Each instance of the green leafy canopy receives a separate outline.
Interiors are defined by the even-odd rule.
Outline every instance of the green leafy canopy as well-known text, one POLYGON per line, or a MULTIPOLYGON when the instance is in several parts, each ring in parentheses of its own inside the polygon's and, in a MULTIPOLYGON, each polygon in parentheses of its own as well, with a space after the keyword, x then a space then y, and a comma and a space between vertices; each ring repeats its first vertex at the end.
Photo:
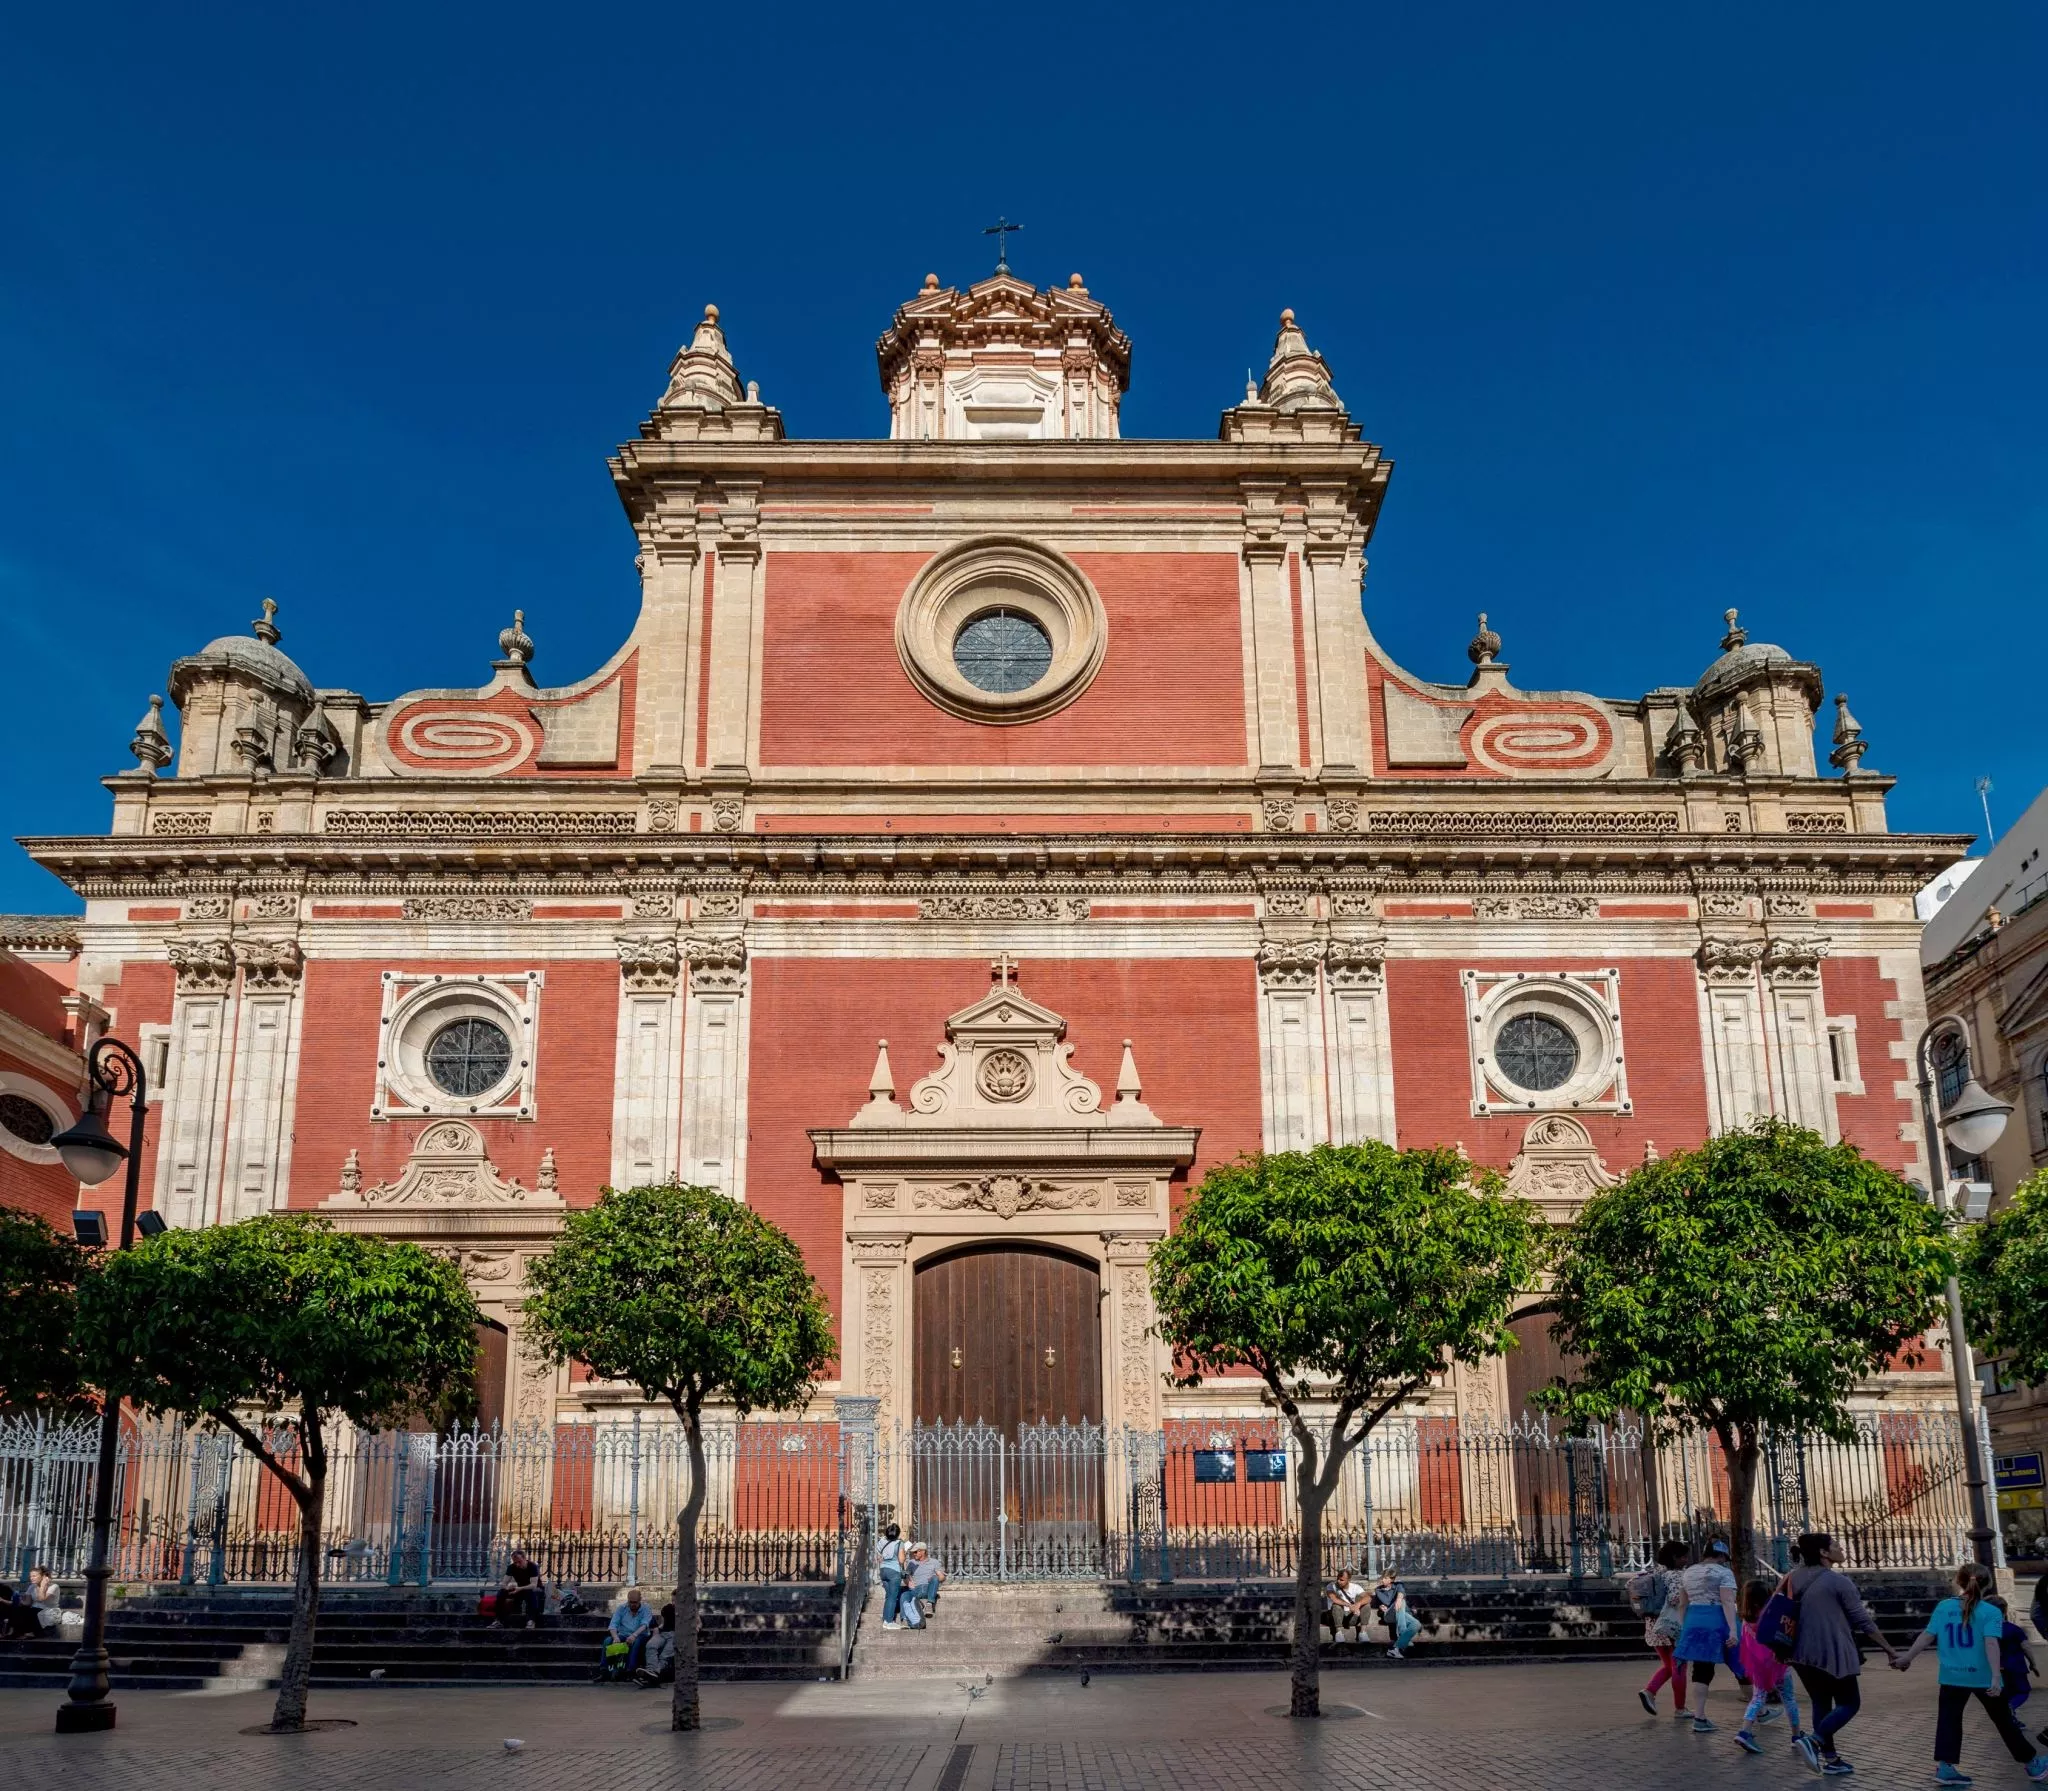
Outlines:
POLYGON ((1972 1335, 1987 1355, 2009 1358, 2011 1371, 2021 1382, 2036 1385, 2048 1380, 2048 1171, 2039 1172, 2019 1185, 2010 1204, 1981 1225, 1965 1232, 1960 1254, 1966 1317, 1972 1335))
POLYGON ((95 1380, 151 1410, 218 1417, 251 1404, 269 1412, 338 1413, 364 1429, 392 1425, 414 1414, 443 1415, 472 1392, 478 1312, 456 1266, 413 1245, 335 1230, 310 1215, 271 1214, 223 1226, 166 1233, 110 1255, 80 1297, 80 1344, 95 1380))
POLYGON ((1622 1182, 1588 1200, 1566 1236, 1552 1287, 1555 1339, 1574 1362, 1571 1383, 1552 1398, 1575 1416, 1598 1419, 1628 1408, 1668 1424, 1800 1429, 1845 1438, 1854 1433, 1845 1405, 1854 1387, 1928 1327, 1953 1257, 1943 1219, 1898 1176, 1844 1145, 1781 1121, 1766 1120, 1632 1170, 1622 1182))
POLYGON ((708 1399, 727 1399, 740 1411, 801 1409, 834 1347, 830 1315, 796 1243, 758 1213, 714 1189, 673 1184, 622 1190, 606 1188, 595 1207, 569 1213, 553 1250, 530 1265, 527 1313, 535 1345, 558 1361, 580 1361, 601 1378, 623 1380, 693 1416, 708 1399))
POLYGON ((25 1412, 70 1402, 82 1393, 73 1341, 78 1289, 93 1271, 90 1256, 74 1242, 36 1215, 0 1206, 0 1409, 25 1412))
POLYGON ((1542 1238, 1532 1210, 1452 1149, 1395 1150, 1379 1142, 1244 1158, 1207 1174, 1174 1230, 1151 1254, 1160 1334, 1194 1376, 1240 1366, 1252 1368, 1285 1400, 1330 1399, 1351 1410, 1390 1402, 1442 1372, 1451 1360, 1475 1360, 1502 1351, 1515 1296, 1537 1273, 1542 1238))

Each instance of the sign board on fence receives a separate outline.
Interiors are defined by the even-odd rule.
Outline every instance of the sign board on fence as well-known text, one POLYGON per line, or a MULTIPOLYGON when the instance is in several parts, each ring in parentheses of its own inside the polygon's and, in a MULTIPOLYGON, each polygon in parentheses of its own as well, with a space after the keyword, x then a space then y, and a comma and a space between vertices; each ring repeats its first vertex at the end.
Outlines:
POLYGON ((1193 1452, 1194 1478, 1197 1483, 1230 1483, 1236 1480, 1236 1451, 1232 1449, 1197 1449, 1193 1452))
POLYGON ((2041 1452, 2025 1452, 1997 1458, 1995 1465, 1995 1484, 2000 1492, 2043 1488, 2048 1482, 2048 1477, 2044 1477, 2044 1458, 2041 1452))
POLYGON ((1245 1458, 1247 1482, 1284 1482, 1286 1475, 1286 1455, 1284 1450, 1247 1449, 1245 1458))

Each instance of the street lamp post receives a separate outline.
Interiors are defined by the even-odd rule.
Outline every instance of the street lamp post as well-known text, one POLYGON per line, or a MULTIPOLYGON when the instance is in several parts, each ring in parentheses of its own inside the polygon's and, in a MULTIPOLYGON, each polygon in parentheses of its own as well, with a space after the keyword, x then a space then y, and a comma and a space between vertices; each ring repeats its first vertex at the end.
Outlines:
MULTIPOLYGON (((68 1171, 86 1186, 103 1184, 126 1162, 126 1178, 118 1248, 130 1247, 135 1233, 147 1091, 142 1061, 128 1045, 109 1036, 95 1040, 88 1057, 88 1101, 81 1119, 51 1140, 68 1171), (131 1119, 126 1146, 107 1130, 103 1109, 124 1094, 131 1099, 131 1119)), ((87 1569, 83 1636, 73 1662, 67 1702, 55 1713, 57 1733, 102 1732, 116 1727, 116 1706, 108 1700, 109 1662, 105 1641, 114 1487, 120 1424, 119 1399, 106 1397, 101 1421, 94 1492, 90 1563, 87 1569)))
MULTIPOLYGON (((1932 1190, 1929 1197, 1939 1209, 1954 1211, 1944 1136, 1966 1160, 1987 1151, 2002 1133, 2013 1107, 1991 1096, 1972 1075, 1945 1114, 1937 1118, 1929 1048, 1939 1022, 1925 1028, 1914 1051, 1932 1190)), ((1988 1475, 1977 1418, 1975 1363, 1967 1333, 1958 1276, 1951 1271, 1945 1286, 1951 1362, 1960 1419, 1971 1520, 1968 1532, 1976 1560, 1989 1569, 1996 1566, 1995 1535, 1988 1493, 1988 1475)))

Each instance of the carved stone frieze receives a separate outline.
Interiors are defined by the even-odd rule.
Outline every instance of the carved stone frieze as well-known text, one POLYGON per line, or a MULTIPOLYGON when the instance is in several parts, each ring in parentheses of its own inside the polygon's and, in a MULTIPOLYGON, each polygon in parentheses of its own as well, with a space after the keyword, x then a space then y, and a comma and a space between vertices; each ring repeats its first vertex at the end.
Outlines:
POLYGON ((401 899, 404 919, 416 921, 522 921, 531 919, 534 905, 532 897, 508 893, 414 894, 401 899))
POLYGON ((299 912, 299 896, 293 891, 275 891, 255 894, 248 898, 248 916, 252 919, 297 919, 299 912))
POLYGON ((701 993, 738 991, 743 985, 747 955, 743 939, 737 935, 689 936, 682 941, 682 952, 688 964, 690 988, 701 993))
POLYGON ((1149 1429, 1155 1421, 1158 1389, 1153 1367, 1150 1334, 1155 1317, 1146 1267, 1138 1264, 1125 1264, 1114 1268, 1116 1306, 1117 1370, 1126 1426, 1149 1429))
POLYGON ((1750 914, 1750 898, 1744 893, 1732 891, 1705 891, 1699 895, 1699 907, 1702 918, 1747 919, 1750 914))
POLYGON ((927 921, 992 920, 1027 921, 1081 921, 1090 918, 1090 903, 1087 897, 1003 892, 922 895, 919 899, 919 919, 927 921))
POLYGON ((1478 895, 1474 897, 1473 910, 1475 919, 1575 919, 1598 918, 1599 898, 1593 895, 1547 892, 1532 892, 1509 895, 1478 895))
POLYGON ((1358 830, 1359 805, 1356 799, 1345 797, 1332 797, 1327 799, 1325 806, 1332 832, 1351 833, 1358 830))
POLYGON ((860 1204, 864 1212, 892 1212, 898 1209, 898 1184, 891 1182, 872 1182, 861 1185, 860 1204))
POLYGON ((1262 892, 1266 915, 1283 918, 1305 916, 1308 912, 1312 893, 1304 888, 1267 888, 1262 892))
POLYGON ((167 955, 173 967, 178 991, 189 994, 223 992, 232 985, 235 969, 235 957, 232 945, 225 936, 193 939, 173 939, 167 946, 167 955))
POLYGON ((671 833, 677 831, 681 806, 675 799, 657 798, 648 802, 648 828, 651 833, 671 833))
POLYGON ((1770 891, 1763 896, 1764 912, 1767 918, 1804 918, 1811 914, 1811 898, 1803 894, 1792 892, 1770 891))
POLYGON ((710 806, 714 831, 722 832, 738 832, 742 826, 745 805, 743 799, 734 797, 717 797, 712 800, 710 806))
POLYGON ((509 810, 470 808, 428 810, 391 808, 345 809, 329 809, 323 817, 322 831, 329 836, 434 839, 470 837, 595 837, 632 834, 634 817, 630 810, 576 810, 540 808, 509 810))
POLYGON ((731 889, 700 890, 695 896, 696 914, 699 919, 737 919, 742 915, 743 899, 740 891, 731 889))
POLYGON ((682 952, 674 936, 655 934, 634 934, 619 937, 616 942, 624 987, 635 992, 666 992, 675 990, 681 972, 682 952))
POLYGON ((230 898, 224 895, 199 895, 189 900, 185 907, 185 918, 189 920, 216 919, 228 919, 231 908, 230 898))
POLYGON ((1695 954, 1696 960, 1706 981, 1711 984, 1742 984, 1752 980, 1764 955, 1764 941, 1756 939, 1709 936, 1703 939, 1695 954))
POLYGON ((1788 811, 1784 817, 1786 831, 1796 833, 1847 833, 1849 829, 1848 815, 1840 811, 1806 812, 1788 811))
POLYGON ((1615 1184, 1616 1178, 1607 1169, 1584 1126, 1568 1115, 1552 1114, 1535 1119, 1526 1130, 1522 1148, 1510 1164, 1506 1179, 1512 1194, 1541 1206, 1551 1220, 1569 1219, 1590 1196, 1615 1184))
POLYGON ((211 834, 211 811, 194 809, 158 810, 150 818, 150 834, 159 837, 189 837, 211 834))
POLYGON ((886 1404, 893 1382, 893 1358, 897 1325, 894 1302, 899 1271, 894 1266, 867 1266, 861 1270, 863 1289, 863 1392, 886 1404))
POLYGON ((1269 795, 1260 800, 1265 829, 1270 832, 1290 832, 1294 830, 1296 814, 1296 801, 1290 796, 1269 795))
POLYGON ((1373 833, 1474 834, 1514 838, 1676 833, 1682 830, 1683 818, 1676 810, 1522 810, 1393 809, 1368 811, 1367 828, 1373 833))
POLYGON ((915 1209, 948 1212, 979 1209, 1006 1221, 1025 1211, 1100 1210, 1104 1205, 1104 1186, 1101 1182, 1059 1180, 999 1172, 976 1179, 914 1186, 912 1198, 915 1209))

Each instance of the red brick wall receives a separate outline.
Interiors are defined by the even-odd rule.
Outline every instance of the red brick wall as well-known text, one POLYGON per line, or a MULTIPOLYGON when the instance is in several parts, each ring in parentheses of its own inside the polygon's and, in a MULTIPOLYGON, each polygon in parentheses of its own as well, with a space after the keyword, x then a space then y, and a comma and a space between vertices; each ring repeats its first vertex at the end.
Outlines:
MULTIPOLYGON (((1707 1135, 1708 1115, 1695 968, 1690 958, 1627 958, 1618 960, 1624 1050, 1633 1115, 1575 1113, 1615 1175, 1641 1160, 1645 1140, 1654 1141, 1660 1153, 1696 1144, 1707 1135)), ((1460 961, 1390 960, 1386 969, 1399 1145, 1406 1148, 1462 1141, 1473 1161, 1504 1170, 1517 1152, 1532 1115, 1473 1116, 1470 1110, 1472 1084, 1460 961)), ((1589 970, 1605 967, 1599 960, 1550 958, 1515 961, 1487 958, 1485 968, 1536 971, 1589 970)))
POLYGON ((1242 766, 1246 753, 1238 563, 1235 554, 1094 554, 1074 556, 1102 597, 1108 624, 1108 654, 1088 690, 1066 709, 1035 723, 996 727, 949 716, 917 693, 902 669, 893 637, 897 606, 928 556, 922 554, 778 552, 766 556, 761 753, 764 765, 994 765, 1157 764, 1242 766))
MULTIPOLYGON (((844 1126, 865 1102, 878 1038, 888 1038, 899 1103, 916 1080, 935 1068, 946 1016, 978 998, 990 985, 985 958, 895 962, 758 957, 752 964, 747 1196, 749 1203, 797 1239, 837 1312, 843 1230, 841 1190, 813 1165, 808 1128, 844 1126)), ((1075 1068, 1113 1094, 1123 1038, 1131 1038, 1146 1102, 1163 1122, 1202 1127, 1192 1182, 1212 1165, 1259 1146, 1261 1131, 1255 980, 1250 960, 1030 960, 1019 975, 1022 992, 1066 1017, 1075 1068)))
POLYGON ((342 1162, 356 1148, 366 1184, 397 1177, 425 1120, 371 1120, 384 971, 501 974, 535 967, 546 973, 539 1006, 535 1120, 473 1120, 498 1172, 534 1187, 543 1150, 555 1149, 562 1198, 571 1205, 591 1205, 609 1177, 619 972, 612 959, 542 963, 315 959, 306 964, 304 994, 307 1008, 302 1035, 289 1206, 313 1208, 337 1190, 342 1162))
POLYGON ((1918 1124, 1914 1101, 1894 1096, 1893 1083, 1911 1078, 1908 1068, 1890 1049, 1903 1038, 1903 1022, 1885 1015, 1885 1003, 1900 999, 1896 981, 1881 974, 1877 960, 1867 957, 1830 957, 1822 961, 1822 988, 1828 1016, 1856 1018, 1857 1055, 1865 1096, 1836 1096, 1837 1112, 1842 1134, 1876 1162, 1905 1173, 1913 1167, 1913 1144, 1899 1138, 1900 1126, 1918 1124))
MULTIPOLYGON (((69 1217, 79 1185, 57 1164, 29 1163, 7 1151, 0 1150, 0 1205, 39 1215, 69 1234, 69 1217)), ((76 1107, 76 1090, 43 1066, 0 1050, 0 1069, 21 1075, 60 1095, 76 1107)))

